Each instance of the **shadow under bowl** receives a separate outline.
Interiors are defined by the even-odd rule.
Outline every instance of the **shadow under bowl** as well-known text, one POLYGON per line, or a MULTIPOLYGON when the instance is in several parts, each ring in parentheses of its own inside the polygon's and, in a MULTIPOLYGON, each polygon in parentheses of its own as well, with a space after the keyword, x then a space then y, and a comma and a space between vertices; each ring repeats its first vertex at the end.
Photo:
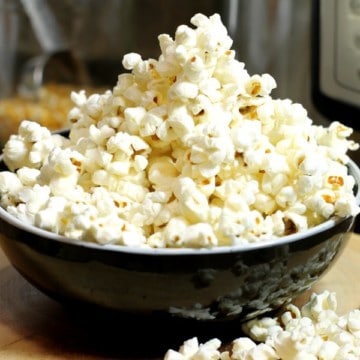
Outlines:
MULTIPOLYGON (((141 249, 112 245, 104 246, 83 241, 76 241, 24 224, 0 207, 0 245, 13 266, 32 284, 46 294, 70 307, 93 308, 119 313, 157 316, 174 319, 194 319, 209 323, 237 320, 244 321, 277 309, 309 289, 332 265, 345 246, 355 220, 353 216, 331 219, 309 230, 277 239, 247 245, 206 249, 141 249)), ((359 204, 360 169, 351 161, 348 170, 354 177, 357 185, 355 191, 359 204)))

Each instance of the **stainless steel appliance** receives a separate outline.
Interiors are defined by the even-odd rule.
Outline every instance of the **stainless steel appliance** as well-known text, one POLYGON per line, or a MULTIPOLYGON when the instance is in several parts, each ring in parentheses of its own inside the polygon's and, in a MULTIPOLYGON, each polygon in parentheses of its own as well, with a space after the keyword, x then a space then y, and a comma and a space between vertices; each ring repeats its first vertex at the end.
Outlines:
POLYGON ((356 131, 360 131, 360 0, 317 0, 314 7, 314 37, 313 56, 314 62, 313 81, 314 85, 313 100, 316 107, 330 120, 339 120, 353 127, 356 131))

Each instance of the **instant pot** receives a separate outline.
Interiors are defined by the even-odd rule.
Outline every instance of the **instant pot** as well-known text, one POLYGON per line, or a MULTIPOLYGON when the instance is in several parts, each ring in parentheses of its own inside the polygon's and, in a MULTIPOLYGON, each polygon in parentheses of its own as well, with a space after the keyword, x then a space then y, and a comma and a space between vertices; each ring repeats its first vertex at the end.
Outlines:
MULTIPOLYGON (((313 68, 312 76, 313 82, 312 98, 315 107, 330 121, 338 120, 354 128, 354 136, 359 142, 360 120, 360 0, 319 0, 314 3, 313 14, 313 46, 312 50, 313 68)), ((353 155, 355 161, 359 164, 360 154, 357 150, 353 155)))

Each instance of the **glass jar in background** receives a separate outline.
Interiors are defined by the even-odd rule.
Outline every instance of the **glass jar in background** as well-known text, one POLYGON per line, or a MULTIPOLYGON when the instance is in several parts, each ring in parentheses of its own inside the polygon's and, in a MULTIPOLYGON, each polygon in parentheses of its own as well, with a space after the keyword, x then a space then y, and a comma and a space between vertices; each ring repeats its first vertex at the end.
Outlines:
MULTIPOLYGON (((129 51, 132 43, 131 16, 132 7, 131 0, 93 0, 65 1, 48 0, 42 1, 50 11, 74 56, 88 70, 90 81, 84 84, 63 83, 58 76, 50 78, 45 71, 41 72, 44 76, 42 84, 35 96, 28 96, 19 90, 23 81, 22 75, 30 62, 47 52, 34 26, 34 22, 24 4, 29 6, 30 0, 0 0, 0 121, 1 125, 0 136, 0 148, 4 144, 11 134, 16 132, 20 123, 23 119, 29 119, 37 122, 47 127, 51 130, 57 130, 69 127, 67 115, 73 104, 70 98, 70 91, 84 89, 89 93, 103 91, 103 88, 110 88, 116 83, 117 75, 121 71, 121 61, 123 54, 129 51)), ((62 64, 52 64, 52 72, 56 75, 62 64)))

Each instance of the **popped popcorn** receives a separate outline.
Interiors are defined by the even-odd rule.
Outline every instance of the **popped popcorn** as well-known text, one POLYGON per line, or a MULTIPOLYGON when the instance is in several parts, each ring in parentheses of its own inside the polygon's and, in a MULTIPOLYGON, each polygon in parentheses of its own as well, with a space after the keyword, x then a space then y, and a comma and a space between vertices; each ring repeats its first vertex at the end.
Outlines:
POLYGON ((235 339, 224 349, 219 339, 214 338, 200 345, 196 337, 185 341, 178 351, 169 348, 164 357, 165 360, 186 360, 205 359, 228 360, 321 360, 354 360, 360 358, 360 310, 356 309, 351 310, 346 314, 341 316, 336 313, 337 303, 336 294, 328 291, 318 294, 312 293, 308 302, 300 308, 292 304, 287 305, 282 314, 273 318, 267 317, 251 320, 243 325, 244 336, 235 339))
POLYGON ((250 75, 242 62, 236 60, 230 36, 217 13, 209 17, 197 13, 190 21, 194 27, 179 25, 173 38, 165 33, 158 37, 161 53, 158 59, 143 60, 140 54, 132 53, 123 56, 123 67, 129 71, 120 75, 114 88, 103 93, 87 95, 84 90, 70 94, 75 107, 67 114, 71 126, 68 138, 55 134, 39 124, 25 120, 19 126, 18 133, 11 136, 4 148, 4 161, 9 170, 0 173, 0 204, 10 213, 26 222, 77 240, 93 241, 102 244, 148 247, 200 247, 230 246, 279 237, 308 229, 334 216, 358 215, 359 207, 353 194, 354 180, 347 172, 348 150, 357 150, 359 145, 348 139, 353 129, 334 121, 328 128, 314 125, 303 107, 287 99, 273 99, 270 92, 277 86, 270 74, 250 75))

